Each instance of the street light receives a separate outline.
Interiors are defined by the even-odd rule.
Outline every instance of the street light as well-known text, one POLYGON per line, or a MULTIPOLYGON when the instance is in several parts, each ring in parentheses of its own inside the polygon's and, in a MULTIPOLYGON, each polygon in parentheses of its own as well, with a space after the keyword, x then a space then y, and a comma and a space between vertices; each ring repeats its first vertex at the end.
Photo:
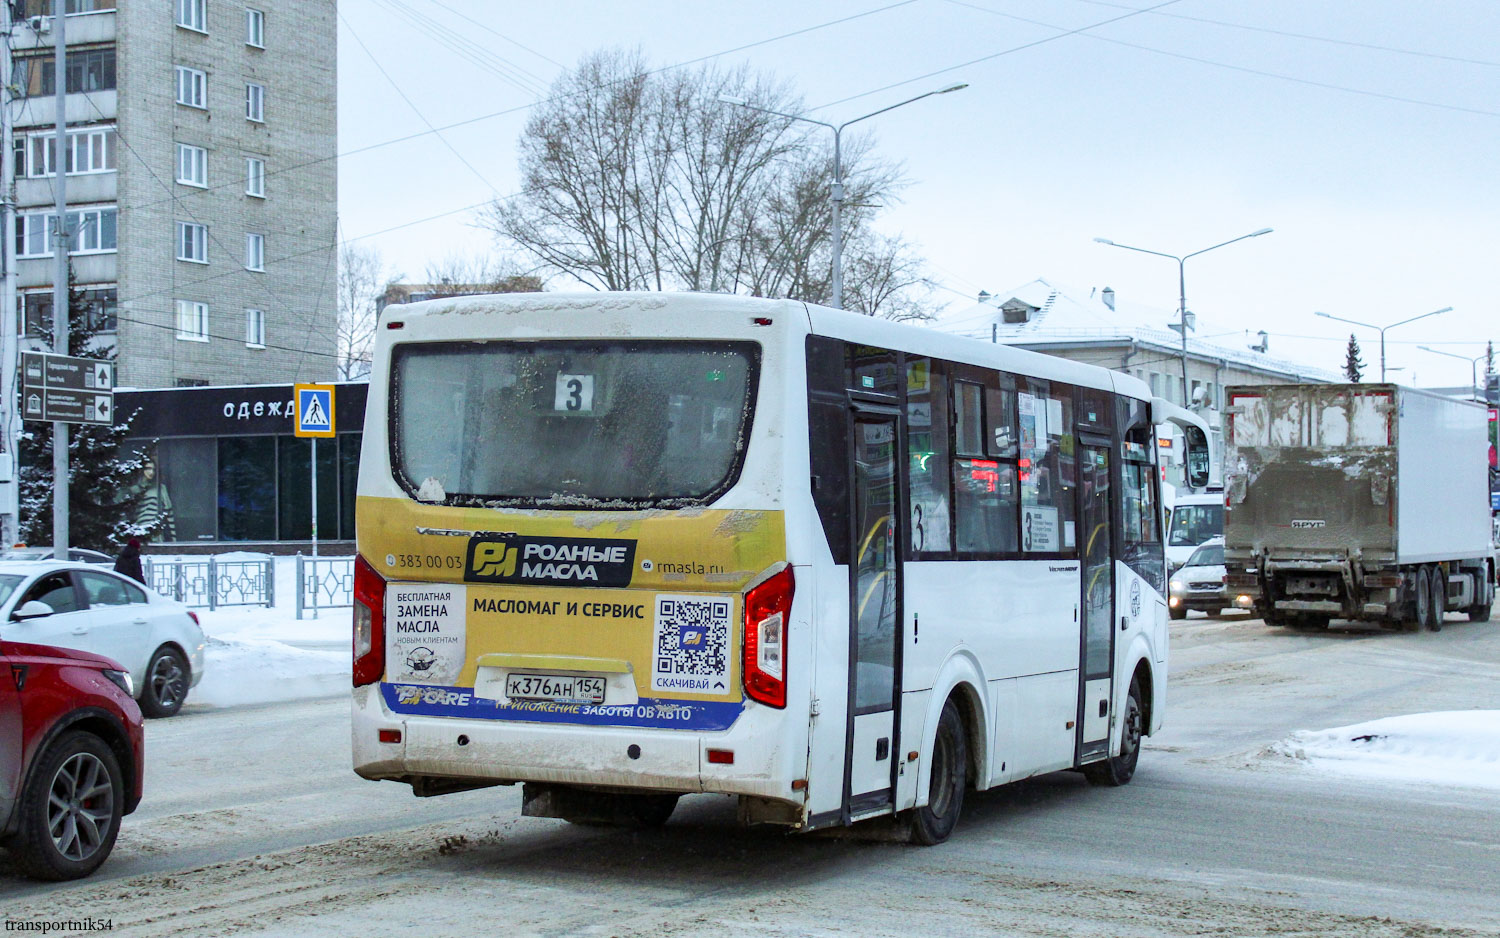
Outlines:
POLYGON ((1378 330, 1380 334, 1380 349, 1381 383, 1385 382, 1386 376, 1385 334, 1387 330, 1422 319, 1451 311, 1452 307, 1450 306, 1387 325, 1381 326, 1331 315, 1325 312, 1315 312, 1315 316, 1378 330))
POLYGON ((1124 249, 1168 258, 1176 261, 1179 266, 1179 329, 1181 333, 1182 400, 1186 404, 1188 400, 1187 333, 1189 326, 1185 295, 1185 279, 1184 266, 1187 259, 1191 258, 1239 241, 1271 233, 1274 229, 1268 227, 1229 240, 1191 253, 1179 256, 1118 243, 1109 239, 1098 237, 1092 239, 1099 243, 1124 249))
POLYGON ((1425 346, 1418 346, 1419 349, 1436 354, 1468 361, 1471 365, 1471 385, 1476 397, 1479 397, 1482 392, 1477 382, 1477 361, 1487 359, 1490 353, 1488 352, 1472 358, 1425 346))
POLYGON ((837 125, 799 115, 789 114, 751 104, 743 98, 726 94, 719 95, 720 102, 770 114, 790 120, 810 123, 830 129, 834 135, 834 178, 831 188, 830 200, 832 204, 832 307, 843 309, 841 206, 844 197, 841 160, 841 133, 848 126, 928 97, 962 90, 968 87, 968 83, 959 83, 937 90, 927 92, 841 123, 837 125))

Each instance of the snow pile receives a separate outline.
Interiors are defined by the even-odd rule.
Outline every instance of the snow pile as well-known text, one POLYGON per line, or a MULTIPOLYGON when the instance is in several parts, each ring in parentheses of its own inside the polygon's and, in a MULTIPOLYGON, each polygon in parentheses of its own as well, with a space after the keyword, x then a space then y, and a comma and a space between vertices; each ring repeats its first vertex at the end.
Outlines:
POLYGON ((250 638, 226 640, 209 635, 206 645, 203 680, 189 694, 188 703, 222 707, 337 695, 346 692, 350 686, 351 661, 349 651, 299 648, 276 640, 250 638))
MULTIPOLYGON (((302 620, 295 617, 295 557, 276 557, 276 607, 232 606, 212 610, 194 609, 207 637, 203 680, 189 693, 188 704, 225 707, 347 694, 350 688, 352 615, 349 607, 321 609, 313 619, 313 610, 305 610, 302 620)), ((264 559, 267 555, 242 552, 215 555, 219 561, 264 559)))
POLYGON ((1393 717, 1320 731, 1300 731, 1272 747, 1272 751, 1323 771, 1364 778, 1482 788, 1500 789, 1500 709, 1425 713, 1393 717))

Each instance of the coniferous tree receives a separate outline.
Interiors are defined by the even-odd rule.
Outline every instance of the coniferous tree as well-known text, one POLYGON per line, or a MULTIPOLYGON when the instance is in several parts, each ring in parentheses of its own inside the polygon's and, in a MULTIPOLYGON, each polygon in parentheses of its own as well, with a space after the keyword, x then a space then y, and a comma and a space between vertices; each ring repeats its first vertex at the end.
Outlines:
MULTIPOLYGON (((130 536, 150 537, 153 526, 135 523, 135 496, 130 485, 140 476, 145 460, 142 454, 124 447, 132 418, 110 426, 73 424, 69 433, 69 539, 72 545, 114 553, 130 536)), ((19 449, 20 534, 25 543, 50 546, 53 539, 53 480, 52 451, 53 426, 50 422, 25 420, 22 427, 19 449)), ((105 323, 89 315, 86 292, 71 286, 73 279, 69 271, 69 355, 112 362, 116 356, 115 347, 97 341, 105 323)), ((51 315, 41 323, 44 336, 52 333, 51 315)))
POLYGON ((1360 348, 1355 335, 1351 333, 1346 349, 1346 360, 1344 365, 1345 379, 1351 383, 1360 383, 1362 379, 1364 364, 1360 356, 1360 348))

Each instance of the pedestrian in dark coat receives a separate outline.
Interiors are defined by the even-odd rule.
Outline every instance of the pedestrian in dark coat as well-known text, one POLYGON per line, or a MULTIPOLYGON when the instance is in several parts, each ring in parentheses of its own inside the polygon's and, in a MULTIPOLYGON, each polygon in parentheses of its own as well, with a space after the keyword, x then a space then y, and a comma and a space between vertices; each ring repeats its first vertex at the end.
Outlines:
POLYGON ((145 580, 141 559, 141 552, 142 544, 139 538, 131 536, 115 562, 114 568, 116 572, 132 578, 144 584, 145 580))

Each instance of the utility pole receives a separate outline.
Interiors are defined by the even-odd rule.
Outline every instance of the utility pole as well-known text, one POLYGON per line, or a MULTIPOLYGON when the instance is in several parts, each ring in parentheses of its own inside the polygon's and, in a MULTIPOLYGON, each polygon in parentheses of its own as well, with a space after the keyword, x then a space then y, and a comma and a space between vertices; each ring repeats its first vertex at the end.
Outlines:
POLYGON ((0 493, 3 514, 0 518, 0 546, 8 546, 19 541, 19 462, 15 429, 18 422, 17 364, 19 337, 18 321, 12 318, 16 307, 15 234, 15 166, 10 102, 12 97, 9 78, 12 72, 11 43, 13 26, 11 2, 2 2, 0 6, 0 80, 0 172, 0 262, 0 493))
MULTIPOLYGON (((67 121, 66 106, 66 0, 53 0, 54 70, 56 113, 54 146, 56 217, 54 249, 55 277, 53 296, 54 352, 67 356, 69 350, 68 256, 71 240, 68 223, 66 187, 67 121)), ((53 557, 65 561, 69 555, 69 425, 61 421, 53 421, 53 557)))

